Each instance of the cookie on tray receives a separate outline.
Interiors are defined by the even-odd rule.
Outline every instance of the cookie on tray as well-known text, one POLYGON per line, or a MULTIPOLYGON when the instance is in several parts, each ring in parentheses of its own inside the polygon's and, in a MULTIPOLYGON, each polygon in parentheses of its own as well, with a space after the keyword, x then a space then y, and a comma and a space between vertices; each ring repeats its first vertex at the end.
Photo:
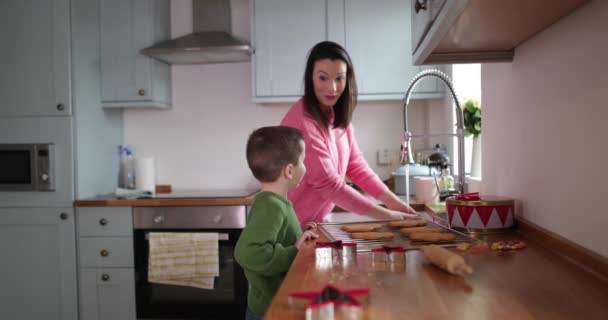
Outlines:
POLYGON ((377 224, 370 223, 366 224, 357 224, 345 225, 341 227, 342 230, 348 232, 352 233, 353 232, 369 232, 377 230, 381 228, 382 228, 382 224, 377 224))
POLYGON ((392 239, 394 237, 394 233, 390 232, 354 232, 356 233, 351 233, 351 237, 352 239, 373 240, 388 239, 392 239))
POLYGON ((434 227, 413 227, 411 228, 404 228, 400 229, 400 233, 408 235, 414 233, 422 233, 420 232, 429 233, 440 233, 445 232, 445 229, 434 227))
POLYGON ((410 228, 413 227, 419 227, 424 226, 428 223, 424 220, 420 219, 413 219, 409 220, 400 220, 387 222, 390 227, 410 228))
POLYGON ((423 241, 430 241, 428 242, 437 241, 451 241, 456 239, 456 235, 455 235, 451 233, 445 233, 430 232, 426 233, 413 233, 409 235, 410 240, 423 241))

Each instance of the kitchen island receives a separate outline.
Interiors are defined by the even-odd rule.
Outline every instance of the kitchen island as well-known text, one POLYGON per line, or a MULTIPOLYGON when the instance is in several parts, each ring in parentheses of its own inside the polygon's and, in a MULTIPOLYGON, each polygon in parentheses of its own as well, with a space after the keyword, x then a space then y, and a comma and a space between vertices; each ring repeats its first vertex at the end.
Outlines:
MULTIPOLYGON (((544 248, 538 243, 519 232, 512 231, 504 234, 480 236, 486 241, 518 239, 526 241, 529 247, 516 251, 490 251, 476 254, 464 253, 465 260, 474 268, 473 274, 465 277, 453 276, 427 263, 419 250, 407 251, 405 268, 388 268, 372 264, 371 252, 358 253, 356 264, 347 266, 319 267, 315 266, 314 241, 309 241, 297 255, 284 281, 265 316, 267 320, 282 319, 305 319, 304 310, 289 309, 288 298, 289 293, 305 291, 319 291, 328 283, 340 289, 371 288, 371 304, 364 310, 365 319, 586 319, 608 319, 608 283, 605 279, 589 273, 557 254, 544 248)), ((323 235, 316 241, 328 241, 323 235)))

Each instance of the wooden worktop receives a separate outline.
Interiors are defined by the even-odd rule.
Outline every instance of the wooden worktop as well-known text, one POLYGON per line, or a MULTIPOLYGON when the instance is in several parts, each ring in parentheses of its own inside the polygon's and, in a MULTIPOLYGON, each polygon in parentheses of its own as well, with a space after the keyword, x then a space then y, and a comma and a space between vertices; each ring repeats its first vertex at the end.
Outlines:
MULTIPOLYGON (((493 251, 477 254, 464 254, 466 260, 474 269, 474 273, 464 278, 451 275, 425 262, 421 251, 407 251, 405 268, 398 270, 384 270, 371 264, 371 253, 358 253, 356 265, 347 267, 336 266, 329 269, 315 266, 314 241, 308 242, 298 254, 266 315, 266 320, 305 319, 304 312, 289 309, 287 295, 294 292, 320 290, 325 284, 331 284, 341 289, 371 288, 371 304, 365 311, 365 319, 532 319, 608 319, 608 283, 582 270, 574 264, 546 249, 520 233, 512 232, 503 235, 483 236, 485 241, 520 239, 528 242, 528 249, 512 252, 499 252, 493 251)), ((327 241, 323 236, 317 241, 327 241)))
POLYGON ((114 195, 105 195, 89 199, 78 200, 74 202, 74 206, 80 207, 89 206, 211 206, 220 205, 224 206, 235 205, 249 205, 253 202, 253 198, 256 190, 227 190, 223 191, 209 190, 189 190, 185 191, 179 191, 163 194, 156 194, 156 196, 151 198, 133 199, 124 199, 118 198, 114 195))

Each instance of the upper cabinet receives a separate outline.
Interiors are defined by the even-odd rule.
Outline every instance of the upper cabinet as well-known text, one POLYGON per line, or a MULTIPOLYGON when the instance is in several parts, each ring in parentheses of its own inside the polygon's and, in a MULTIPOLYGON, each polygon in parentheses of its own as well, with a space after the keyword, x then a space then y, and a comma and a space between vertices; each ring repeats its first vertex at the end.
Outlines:
MULTIPOLYGON (((411 35, 409 3, 396 0, 367 1, 363 0, 317 0, 304 2, 295 0, 253 0, 252 39, 255 52, 252 58, 253 97, 255 102, 294 102, 303 95, 304 85, 303 77, 308 52, 316 43, 326 40, 334 41, 344 46, 351 56, 357 77, 359 93, 359 100, 401 100, 409 82, 421 68, 411 64, 411 41, 401 41, 405 37, 409 39, 411 35)), ((416 87, 413 98, 435 98, 444 95, 436 80, 430 79, 416 87)))
POLYGON ((171 104, 171 70, 169 65, 141 54, 140 50, 160 41, 170 39, 170 0, 104 0, 99 2, 100 8, 100 39, 101 61, 101 95, 103 107, 136 107, 169 108, 171 104))
POLYGON ((516 47, 533 36, 585 4, 589 0, 565 0, 561 1, 545 0, 530 1, 526 0, 494 1, 480 0, 411 0, 412 25, 412 52, 414 64, 457 63, 473 63, 507 61, 512 61, 516 47))
POLYGON ((31 0, 3 0, 0 4, 0 41, 3 45, 0 56, 3 65, 0 74, 0 99, 2 103, 0 110, 0 116, 63 116, 71 114, 70 84, 70 0, 51 0, 47 1, 31 0))
MULTIPOLYGON (((344 4, 345 48, 349 52, 355 68, 357 78, 360 100, 402 100, 411 79, 422 69, 412 65, 411 59, 408 53, 411 52, 411 41, 403 41, 403 37, 409 37, 411 33, 410 12, 409 3, 399 0, 378 0, 374 1, 362 0, 346 0, 344 4)), ((413 94, 413 98, 436 98, 443 95, 435 79, 424 79, 417 85, 413 94)))
POLYGON ((252 58, 254 98, 258 101, 292 101, 303 94, 303 77, 307 52, 313 45, 321 40, 326 40, 328 27, 327 20, 328 9, 326 0, 311 0, 307 1, 287 0, 253 0, 253 15, 252 40, 255 52, 252 58))

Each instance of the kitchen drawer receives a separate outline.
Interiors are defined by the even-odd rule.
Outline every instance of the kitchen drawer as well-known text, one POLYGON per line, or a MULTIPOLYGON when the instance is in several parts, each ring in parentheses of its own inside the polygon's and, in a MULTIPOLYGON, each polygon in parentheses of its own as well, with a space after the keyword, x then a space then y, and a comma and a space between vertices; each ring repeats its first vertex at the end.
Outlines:
POLYGON ((84 268, 80 270, 81 277, 80 280, 80 320, 131 320, 136 319, 135 292, 134 268, 84 268))
POLYGON ((132 237, 125 237, 103 238, 91 237, 89 238, 80 238, 79 259, 80 267, 134 267, 133 245, 133 241, 132 237))
POLYGON ((132 236, 133 231, 132 224, 132 207, 80 207, 77 208, 78 220, 78 226, 79 236, 90 236, 94 237, 113 236, 132 236))

